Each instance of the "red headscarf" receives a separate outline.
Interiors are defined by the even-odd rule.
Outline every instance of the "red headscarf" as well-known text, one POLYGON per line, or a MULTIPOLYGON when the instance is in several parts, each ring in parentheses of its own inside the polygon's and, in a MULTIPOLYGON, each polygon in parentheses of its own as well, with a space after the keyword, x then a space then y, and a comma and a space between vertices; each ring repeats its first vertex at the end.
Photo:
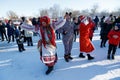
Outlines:
MULTIPOLYGON (((55 36, 54 29, 51 27, 50 22, 50 18, 46 16, 44 16, 40 18, 40 23, 44 22, 48 25, 44 28, 46 28, 46 32, 48 33, 46 33, 48 37, 51 44, 51 45, 56 46, 55 40, 55 36)), ((40 26, 40 30, 42 38, 42 42, 44 46, 45 48, 46 46, 45 33, 43 29, 42 23, 40 26)))
MULTIPOLYGON (((40 18, 40 23, 45 22, 48 26, 50 23, 50 18, 46 16, 44 16, 40 18)), ((41 23, 41 25, 42 25, 42 24, 41 23)))

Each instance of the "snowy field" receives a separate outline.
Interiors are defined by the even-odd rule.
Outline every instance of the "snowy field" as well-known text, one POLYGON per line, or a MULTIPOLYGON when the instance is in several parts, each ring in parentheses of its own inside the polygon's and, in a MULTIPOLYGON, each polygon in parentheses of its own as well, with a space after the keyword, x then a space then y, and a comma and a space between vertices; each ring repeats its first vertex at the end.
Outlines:
MULTIPOLYGON (((0 42, 0 80, 120 80, 120 49, 118 48, 116 52, 115 59, 116 60, 108 60, 106 59, 108 47, 108 43, 107 43, 105 48, 100 48, 100 40, 99 31, 95 31, 93 41, 92 41, 95 47, 95 50, 90 54, 95 57, 95 59, 90 61, 86 59, 88 58, 87 57, 83 59, 78 57, 79 53, 79 42, 78 37, 76 42, 74 42, 72 52, 72 56, 74 59, 68 63, 64 61, 64 49, 63 44, 61 40, 56 40, 57 45, 58 61, 55 66, 54 71, 52 71, 49 75, 45 75, 45 71, 47 70, 47 67, 40 61, 39 56, 39 52, 38 52, 36 47, 38 38, 39 38, 38 36, 34 36, 33 38, 34 46, 27 46, 26 42, 25 45, 24 43, 26 51, 22 52, 19 52, 17 47, 16 42, 12 42, 8 44, 6 41, 2 42, 0 42)), ((84 55, 86 55, 85 53, 84 55)))

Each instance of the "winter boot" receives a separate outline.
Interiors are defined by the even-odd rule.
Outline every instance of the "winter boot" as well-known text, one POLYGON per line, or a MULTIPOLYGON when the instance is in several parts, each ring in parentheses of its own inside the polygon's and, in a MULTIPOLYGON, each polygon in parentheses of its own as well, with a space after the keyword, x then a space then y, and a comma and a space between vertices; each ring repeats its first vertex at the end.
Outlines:
POLYGON ((65 53, 64 58, 66 62, 69 62, 69 55, 66 55, 65 53))
POLYGON ((112 54, 112 59, 114 59, 114 54, 112 54))
POLYGON ((120 42, 118 47, 119 49, 120 47, 120 42))
POLYGON ((105 44, 102 46, 106 47, 105 44))
POLYGON ((69 57, 67 57, 71 60, 74 58, 71 57, 71 53, 69 53, 69 57))
POLYGON ((48 67, 48 70, 46 71, 46 75, 47 75, 53 70, 53 66, 48 67))
POLYGON ((93 57, 89 54, 87 54, 88 58, 88 60, 91 60, 95 58, 93 57))
POLYGON ((100 46, 102 49, 103 46, 102 45, 102 41, 100 46))
POLYGON ((85 58, 85 57, 82 52, 81 54, 80 52, 79 57, 81 58, 85 58))
POLYGON ((110 59, 110 54, 108 54, 107 57, 107 59, 110 59))

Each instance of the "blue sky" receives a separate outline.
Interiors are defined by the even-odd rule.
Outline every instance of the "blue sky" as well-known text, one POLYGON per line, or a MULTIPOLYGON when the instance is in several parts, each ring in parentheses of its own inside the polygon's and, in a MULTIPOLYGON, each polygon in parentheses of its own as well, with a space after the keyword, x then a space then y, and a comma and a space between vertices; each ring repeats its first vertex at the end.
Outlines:
POLYGON ((80 10, 89 9, 93 7, 93 5, 97 4, 99 7, 100 12, 101 10, 105 10, 112 11, 117 9, 120 8, 120 0, 1 0, 0 3, 0 17, 5 16, 6 16, 6 13, 11 10, 15 12, 19 15, 21 16, 24 15, 28 15, 26 16, 32 15, 36 15, 38 14, 40 9, 43 9, 51 7, 56 4, 60 6, 61 9, 68 8, 70 8, 76 10, 80 10))

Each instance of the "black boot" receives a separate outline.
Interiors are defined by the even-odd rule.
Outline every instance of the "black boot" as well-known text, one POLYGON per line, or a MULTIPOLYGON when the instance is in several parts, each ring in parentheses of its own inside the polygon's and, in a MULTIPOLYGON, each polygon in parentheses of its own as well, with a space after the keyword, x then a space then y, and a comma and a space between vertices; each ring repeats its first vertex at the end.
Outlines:
POLYGON ((102 48, 103 47, 102 42, 101 43, 100 47, 102 48))
POLYGON ((120 47, 120 42, 118 47, 119 49, 120 47))
POLYGON ((106 47, 105 44, 102 46, 106 47))
POLYGON ((47 75, 53 70, 53 66, 48 67, 48 70, 46 71, 46 75, 47 75))
POLYGON ((69 62, 69 55, 66 55, 65 53, 64 58, 66 62, 69 62))
POLYGON ((85 58, 85 57, 82 52, 81 54, 80 52, 79 57, 81 58, 85 58))
POLYGON ((88 60, 91 60, 95 58, 93 57, 89 54, 87 54, 88 58, 88 60))
POLYGON ((69 53, 69 57, 67 57, 71 60, 74 58, 71 57, 71 53, 69 53))
POLYGON ((112 59, 114 59, 114 54, 112 54, 112 59))
POLYGON ((107 57, 107 59, 110 59, 110 54, 108 54, 107 57))

